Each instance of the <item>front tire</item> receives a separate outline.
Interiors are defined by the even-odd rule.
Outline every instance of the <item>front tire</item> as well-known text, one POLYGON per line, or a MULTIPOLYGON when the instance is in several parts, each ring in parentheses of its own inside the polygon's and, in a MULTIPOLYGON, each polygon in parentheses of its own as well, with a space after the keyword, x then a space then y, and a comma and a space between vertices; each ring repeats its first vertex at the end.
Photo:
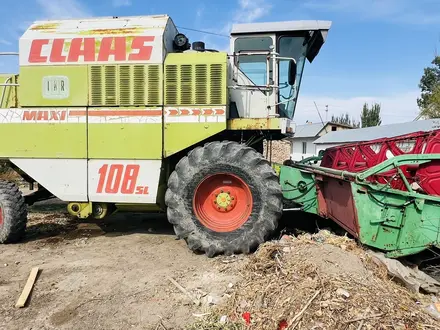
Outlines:
POLYGON ((173 224, 177 236, 186 240, 191 250, 205 253, 210 257, 220 254, 247 253, 251 252, 267 239, 275 230, 282 213, 282 192, 277 175, 266 159, 254 149, 235 142, 226 141, 224 142, 211 142, 202 147, 198 147, 193 150, 177 164, 175 170, 169 178, 165 201, 168 207, 167 214, 169 222, 173 224))
POLYGON ((0 181, 0 243, 13 243, 19 241, 24 236, 26 228, 27 218, 27 206, 21 192, 16 184, 5 181, 0 181))

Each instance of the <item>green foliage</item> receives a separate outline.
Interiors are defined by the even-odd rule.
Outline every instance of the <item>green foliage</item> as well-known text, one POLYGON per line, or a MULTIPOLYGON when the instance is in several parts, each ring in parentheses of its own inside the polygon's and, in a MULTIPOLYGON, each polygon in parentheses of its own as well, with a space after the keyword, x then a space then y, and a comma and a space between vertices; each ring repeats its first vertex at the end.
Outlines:
POLYGON ((381 105, 377 103, 374 103, 370 109, 369 104, 365 103, 362 110, 361 117, 361 124, 363 128, 365 127, 380 126, 381 122, 381 118, 380 113, 381 109, 381 105))
POLYGON ((430 118, 436 118, 440 117, 440 112, 438 111, 439 105, 439 96, 438 96, 440 88, 440 56, 436 56, 432 62, 431 61, 432 66, 424 68, 424 73, 420 81, 419 86, 421 90, 421 97, 416 100, 423 116, 430 118))
POLYGON ((360 126, 360 122, 356 121, 354 118, 350 118, 349 114, 347 113, 346 113, 338 116, 336 116, 332 115, 331 122, 334 123, 351 126, 355 128, 359 128, 360 126))

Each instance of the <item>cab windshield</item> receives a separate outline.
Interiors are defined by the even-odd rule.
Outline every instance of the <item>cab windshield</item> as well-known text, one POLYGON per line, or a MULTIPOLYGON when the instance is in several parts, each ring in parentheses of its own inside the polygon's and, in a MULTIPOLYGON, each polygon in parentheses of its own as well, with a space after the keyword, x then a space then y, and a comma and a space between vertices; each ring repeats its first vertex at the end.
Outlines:
POLYGON ((303 70, 306 58, 307 48, 307 44, 304 46, 304 37, 283 36, 279 38, 279 53, 280 57, 295 58, 297 65, 297 71, 295 83, 293 86, 288 84, 289 60, 279 60, 279 77, 278 81, 279 89, 279 102, 278 109, 280 117, 292 119, 294 115, 295 108, 303 70))

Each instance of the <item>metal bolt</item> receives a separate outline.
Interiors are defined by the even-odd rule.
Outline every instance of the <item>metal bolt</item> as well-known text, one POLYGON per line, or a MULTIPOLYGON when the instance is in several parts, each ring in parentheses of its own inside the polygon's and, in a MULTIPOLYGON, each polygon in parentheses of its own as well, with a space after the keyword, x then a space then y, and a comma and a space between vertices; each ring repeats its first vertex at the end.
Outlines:
POLYGON ((217 201, 214 201, 214 204, 217 204, 217 201))
POLYGON ((234 197, 231 197, 232 202, 234 199, 234 197))
POLYGON ((222 193, 223 193, 223 190, 219 191, 222 193))
POLYGON ((227 194, 230 195, 230 192, 228 190, 227 194))

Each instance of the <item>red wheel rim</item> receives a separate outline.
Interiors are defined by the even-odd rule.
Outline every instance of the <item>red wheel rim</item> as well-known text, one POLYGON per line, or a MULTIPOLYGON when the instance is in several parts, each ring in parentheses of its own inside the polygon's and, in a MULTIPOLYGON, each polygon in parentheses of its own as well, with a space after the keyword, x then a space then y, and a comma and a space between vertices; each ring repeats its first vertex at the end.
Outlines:
POLYGON ((202 225, 216 232, 231 232, 241 227, 248 219, 252 211, 253 200, 251 191, 248 185, 242 179, 235 175, 223 173, 207 176, 197 187, 194 195, 193 204, 193 208, 196 216, 202 225))

